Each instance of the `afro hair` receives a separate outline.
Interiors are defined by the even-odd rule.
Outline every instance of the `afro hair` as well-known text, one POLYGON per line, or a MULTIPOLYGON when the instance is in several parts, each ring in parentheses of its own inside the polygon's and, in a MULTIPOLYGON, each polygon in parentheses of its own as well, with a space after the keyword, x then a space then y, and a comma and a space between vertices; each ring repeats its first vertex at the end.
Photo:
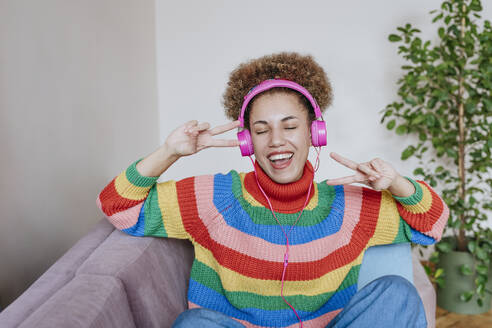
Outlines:
MULTIPOLYGON (((268 55, 242 63, 234 70, 230 74, 226 89, 223 96, 223 104, 225 109, 225 113, 228 118, 235 120, 239 117, 245 95, 255 86, 268 79, 283 79, 293 81, 307 89, 315 99, 322 112, 332 103, 332 88, 327 76, 322 67, 316 63, 312 56, 308 55, 303 55, 293 52, 283 52, 276 54, 268 55)), ((301 102, 309 109, 312 107, 306 97, 296 91, 286 88, 275 88, 266 91, 262 94, 281 92, 287 92, 299 95, 301 102)), ((249 128, 249 110, 256 97, 249 103, 245 118, 246 127, 249 128)), ((310 110, 309 115, 311 120, 315 119, 314 111, 310 110)))

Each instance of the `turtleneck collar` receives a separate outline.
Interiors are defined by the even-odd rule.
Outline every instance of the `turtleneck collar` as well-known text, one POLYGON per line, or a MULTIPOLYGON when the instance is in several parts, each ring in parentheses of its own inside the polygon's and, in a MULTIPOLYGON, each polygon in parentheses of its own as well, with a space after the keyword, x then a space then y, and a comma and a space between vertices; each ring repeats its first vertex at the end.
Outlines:
MULTIPOLYGON (((301 210, 306 200, 308 190, 310 185, 313 184, 314 170, 310 162, 306 161, 303 171, 302 177, 298 180, 294 182, 286 184, 281 184, 274 181, 266 174, 260 166, 256 160, 254 165, 255 165, 259 182, 264 191, 267 195, 275 211, 287 213, 294 213, 301 210)), ((268 203, 257 184, 254 171, 253 171, 246 174, 244 181, 245 188, 252 196, 264 206, 269 208, 268 203)), ((309 200, 314 196, 314 186, 312 186, 310 191, 309 200)))

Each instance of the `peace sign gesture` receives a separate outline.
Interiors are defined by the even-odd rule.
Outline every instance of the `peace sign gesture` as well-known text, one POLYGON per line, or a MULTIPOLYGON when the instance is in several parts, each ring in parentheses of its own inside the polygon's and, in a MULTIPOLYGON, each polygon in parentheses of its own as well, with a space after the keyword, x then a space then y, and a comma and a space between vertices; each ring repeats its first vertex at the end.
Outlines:
POLYGON ((376 190, 381 190, 388 189, 399 176, 400 176, 392 166, 388 163, 379 158, 374 158, 368 162, 358 163, 333 152, 329 154, 334 160, 347 167, 355 171, 354 175, 327 180, 327 185, 333 185, 357 183, 362 183, 376 190))
POLYGON ((195 120, 192 120, 175 129, 167 138, 165 144, 173 155, 180 157, 194 154, 201 150, 211 147, 235 147, 240 145, 237 139, 215 139, 214 136, 224 133, 238 127, 240 125, 239 121, 235 121, 222 125, 211 128, 209 123, 205 122, 199 123, 195 120))

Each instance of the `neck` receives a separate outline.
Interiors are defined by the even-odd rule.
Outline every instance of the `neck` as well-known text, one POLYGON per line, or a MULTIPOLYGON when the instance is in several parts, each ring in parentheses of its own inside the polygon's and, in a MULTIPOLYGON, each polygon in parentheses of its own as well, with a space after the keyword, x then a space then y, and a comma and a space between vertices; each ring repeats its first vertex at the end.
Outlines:
MULTIPOLYGON (((302 210, 306 199, 309 188, 313 183, 314 173, 313 167, 309 161, 306 161, 301 178, 294 182, 286 184, 281 184, 274 181, 267 175, 255 160, 255 166, 259 183, 271 202, 273 209, 276 211, 287 213, 294 213, 302 210)), ((266 207, 268 207, 268 203, 258 187, 254 172, 250 172, 245 176, 244 184, 247 191, 259 202, 266 207)), ((314 195, 314 187, 311 188, 309 199, 314 195)))

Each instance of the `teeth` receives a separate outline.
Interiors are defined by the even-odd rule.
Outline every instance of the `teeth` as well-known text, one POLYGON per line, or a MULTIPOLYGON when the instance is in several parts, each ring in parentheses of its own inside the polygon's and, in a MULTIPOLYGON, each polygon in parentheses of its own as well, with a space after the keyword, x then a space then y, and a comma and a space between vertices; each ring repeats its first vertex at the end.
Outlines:
POLYGON ((293 153, 286 153, 282 154, 279 154, 273 155, 269 157, 269 160, 274 161, 284 159, 290 159, 293 155, 293 153))

